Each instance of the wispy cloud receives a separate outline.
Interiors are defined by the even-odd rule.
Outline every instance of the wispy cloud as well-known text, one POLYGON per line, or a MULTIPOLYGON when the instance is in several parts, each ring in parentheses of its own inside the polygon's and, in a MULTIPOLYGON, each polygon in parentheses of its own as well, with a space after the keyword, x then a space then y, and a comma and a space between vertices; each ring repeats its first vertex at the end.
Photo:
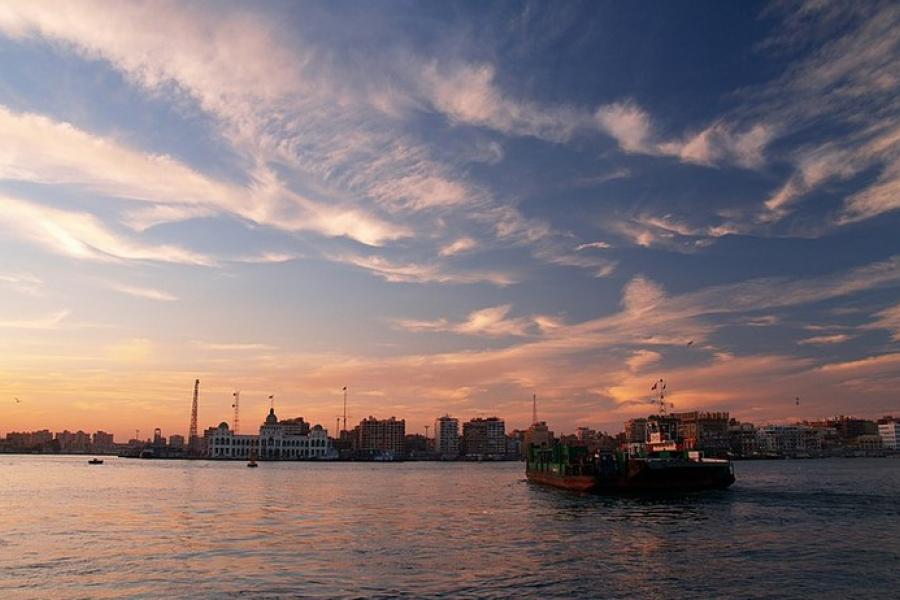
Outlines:
POLYGON ((644 371, 646 367, 659 362, 662 358, 661 354, 657 352, 649 350, 638 350, 625 360, 626 364, 629 370, 633 372, 640 372, 644 371))
POLYGON ((0 196, 0 229, 5 229, 8 234, 36 243, 53 252, 74 258, 99 261, 132 260, 142 260, 212 266, 214 260, 207 256, 174 245, 162 244, 150 244, 127 238, 108 229, 98 218, 91 214, 71 212, 43 206, 8 196, 0 196))
POLYGON ((608 242, 602 241, 593 242, 585 243, 579 245, 574 249, 577 251, 581 251, 591 249, 608 249, 612 247, 608 242))
POLYGON ((149 207, 128 207, 122 221, 141 231, 158 224, 221 213, 235 215, 253 222, 296 231, 313 231, 330 236, 347 236, 367 244, 378 245, 385 241, 407 235, 402 228, 390 225, 353 208, 341 208, 315 202, 291 191, 267 168, 255 168, 251 173, 251 184, 246 187, 212 179, 168 156, 145 154, 110 139, 92 135, 69 124, 56 122, 39 115, 14 113, 0 105, 0 132, 4 137, 7 151, 0 155, 0 178, 49 184, 63 184, 80 187, 103 196, 150 203, 149 207))
POLYGON ((31 296, 41 296, 44 292, 44 283, 40 278, 28 273, 0 273, 0 285, 13 290, 19 293, 31 296))
POLYGON ((105 281, 103 285, 114 291, 140 298, 165 302, 170 302, 178 300, 177 297, 167 292, 151 288, 130 285, 112 281, 105 281))
POLYGON ((872 322, 863 326, 866 329, 879 329, 886 330, 890 332, 894 341, 900 341, 900 304, 898 304, 875 313, 873 316, 877 318, 872 322))
POLYGON ((805 345, 826 345, 839 344, 848 341, 854 337, 847 334, 834 334, 830 335, 815 336, 803 339, 798 341, 798 344, 805 345))
POLYGON ((62 323, 70 314, 70 310, 60 310, 40 317, 8 320, 0 320, 0 328, 15 329, 26 329, 45 330, 54 329, 62 323))
POLYGON ((230 342, 226 343, 220 342, 196 341, 193 344, 198 348, 203 350, 219 352, 236 352, 259 351, 269 351, 275 349, 275 347, 267 344, 258 343, 236 342, 230 342))
POLYGON ((406 283, 425 283, 464 284, 487 283, 501 287, 510 285, 516 282, 515 277, 510 274, 496 271, 480 271, 471 269, 464 271, 451 271, 437 264, 409 263, 396 262, 374 255, 368 256, 352 255, 331 256, 331 260, 348 264, 364 269, 389 282, 406 283))
POLYGON ((441 247, 439 254, 442 256, 453 256, 471 251, 477 248, 478 244, 474 239, 467 237, 463 237, 457 239, 452 242, 441 247))
POLYGON ((394 323, 402 329, 413 331, 451 332, 466 335, 498 337, 535 335, 541 332, 543 324, 548 322, 540 317, 516 317, 512 318, 508 316, 513 305, 508 304, 481 309, 471 312, 465 320, 453 323, 445 319, 431 321, 409 320, 398 320, 394 323))
POLYGON ((633 102, 619 102, 597 108, 594 116, 599 129, 613 137, 625 152, 642 154, 677 157, 684 162, 710 166, 725 162, 748 168, 758 168, 764 161, 764 150, 774 136, 770 126, 757 124, 744 131, 738 131, 722 122, 716 122, 699 132, 680 140, 659 140, 649 114, 633 102))

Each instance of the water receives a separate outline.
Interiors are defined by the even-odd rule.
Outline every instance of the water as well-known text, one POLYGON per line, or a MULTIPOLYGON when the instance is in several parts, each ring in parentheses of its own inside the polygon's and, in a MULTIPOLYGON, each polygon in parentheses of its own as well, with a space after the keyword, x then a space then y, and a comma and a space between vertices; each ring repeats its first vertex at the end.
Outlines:
POLYGON ((690 597, 717 598, 894 597, 900 586, 900 459, 875 459, 748 462, 736 464, 737 483, 728 491, 654 500, 573 495, 527 484, 520 463, 473 464, 455 463, 364 464, 262 463, 257 470, 233 463, 107 459, 103 466, 87 466, 87 457, 0 456, 0 598, 215 597, 536 597, 690 597))

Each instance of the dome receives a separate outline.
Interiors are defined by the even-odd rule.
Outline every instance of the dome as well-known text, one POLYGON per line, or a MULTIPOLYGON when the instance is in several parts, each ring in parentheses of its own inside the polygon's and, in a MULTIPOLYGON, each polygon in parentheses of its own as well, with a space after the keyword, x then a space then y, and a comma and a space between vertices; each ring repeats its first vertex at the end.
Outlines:
POLYGON ((227 422, 221 422, 218 426, 219 429, 229 430, 229 426, 227 422))
POLYGON ((266 417, 265 422, 266 425, 274 425, 278 423, 278 420, 274 412, 274 408, 271 408, 268 416, 266 417))

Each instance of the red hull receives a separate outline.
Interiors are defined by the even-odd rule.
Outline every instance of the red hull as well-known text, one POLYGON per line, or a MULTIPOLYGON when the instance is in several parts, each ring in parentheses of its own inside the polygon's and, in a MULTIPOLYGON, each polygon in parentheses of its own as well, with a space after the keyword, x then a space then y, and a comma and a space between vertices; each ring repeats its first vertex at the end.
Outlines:
POLYGON ((539 484, 551 486, 571 491, 586 492, 592 491, 597 485, 597 481, 595 477, 591 475, 571 476, 561 476, 550 473, 534 472, 527 472, 526 476, 528 480, 539 484))

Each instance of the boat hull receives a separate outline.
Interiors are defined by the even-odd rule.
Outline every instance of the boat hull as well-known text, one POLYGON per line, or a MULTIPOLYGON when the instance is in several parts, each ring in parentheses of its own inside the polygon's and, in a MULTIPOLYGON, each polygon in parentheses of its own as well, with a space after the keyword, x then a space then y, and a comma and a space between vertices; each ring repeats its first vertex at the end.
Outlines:
POLYGON ((734 483, 735 479, 729 463, 709 463, 689 461, 661 461, 657 462, 636 460, 629 461, 625 474, 612 477, 598 477, 597 491, 608 493, 665 493, 725 489, 734 483))
POLYGON ((589 492, 594 490, 598 484, 596 477, 592 475, 566 476, 557 475, 553 473, 539 472, 527 472, 526 476, 529 481, 542 485, 550 486, 570 491, 583 492, 589 492))
POLYGON ((624 470, 615 473, 575 475, 560 475, 552 471, 530 469, 525 472, 528 481, 565 490, 580 492, 593 492, 605 494, 640 494, 644 493, 659 494, 708 490, 728 488, 735 480, 730 464, 726 461, 716 462, 708 462, 669 460, 631 460, 626 463, 624 470))

